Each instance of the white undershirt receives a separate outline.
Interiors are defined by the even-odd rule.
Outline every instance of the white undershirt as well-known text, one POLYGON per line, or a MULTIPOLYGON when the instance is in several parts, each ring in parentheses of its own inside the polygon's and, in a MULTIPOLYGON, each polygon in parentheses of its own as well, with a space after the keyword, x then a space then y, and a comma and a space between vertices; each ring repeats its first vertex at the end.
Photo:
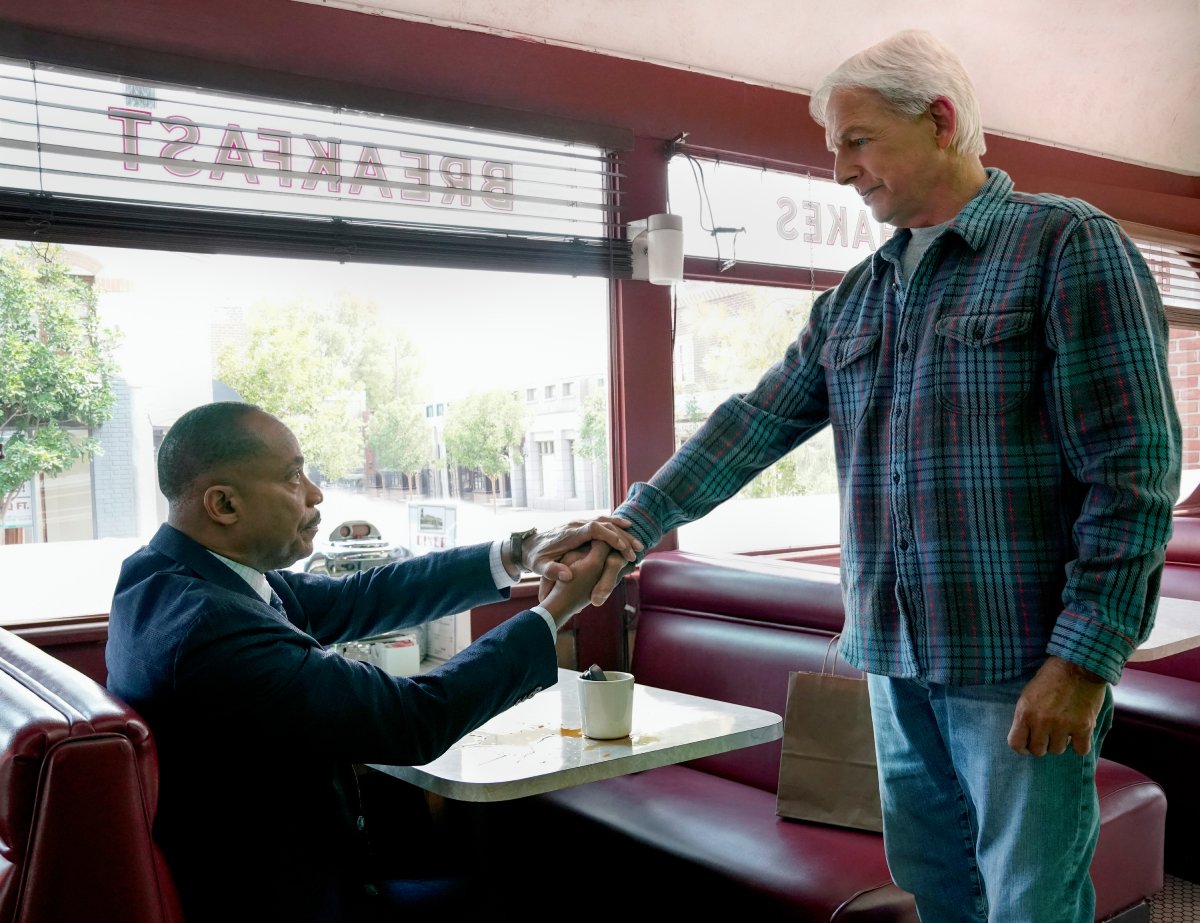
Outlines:
POLYGON ((936 238, 947 226, 949 222, 944 222, 935 226, 927 227, 909 228, 911 236, 901 255, 901 259, 897 267, 897 272, 900 282, 905 285, 917 268, 923 255, 936 238))

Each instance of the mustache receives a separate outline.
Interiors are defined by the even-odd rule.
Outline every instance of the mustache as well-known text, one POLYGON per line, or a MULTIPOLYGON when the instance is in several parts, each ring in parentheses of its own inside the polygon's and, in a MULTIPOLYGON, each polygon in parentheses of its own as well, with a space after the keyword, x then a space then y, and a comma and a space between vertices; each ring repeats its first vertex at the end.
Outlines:
POLYGON ((318 512, 308 523, 305 524, 304 529, 316 529, 320 524, 321 520, 321 516, 318 512))

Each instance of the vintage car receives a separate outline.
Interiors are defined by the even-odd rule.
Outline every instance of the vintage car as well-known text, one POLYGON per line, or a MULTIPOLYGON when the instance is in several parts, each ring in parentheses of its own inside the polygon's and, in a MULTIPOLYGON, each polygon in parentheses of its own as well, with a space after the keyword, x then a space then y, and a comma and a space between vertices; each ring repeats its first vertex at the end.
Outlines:
POLYGON ((315 544, 314 551, 304 563, 304 572, 326 574, 337 577, 349 575, 369 568, 409 558, 414 555, 407 547, 385 540, 376 526, 364 520, 349 520, 343 522, 331 531, 325 539, 315 544))

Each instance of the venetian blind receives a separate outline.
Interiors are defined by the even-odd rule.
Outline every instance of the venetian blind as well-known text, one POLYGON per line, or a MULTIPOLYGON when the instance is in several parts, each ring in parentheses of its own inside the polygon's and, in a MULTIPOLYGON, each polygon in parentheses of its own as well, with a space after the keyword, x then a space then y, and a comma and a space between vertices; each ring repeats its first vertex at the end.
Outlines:
POLYGON ((1200 329, 1200 238, 1193 236, 1129 222, 1121 222, 1122 226, 1138 246, 1158 284, 1170 326, 1200 329))
POLYGON ((32 61, 0 59, 0 236, 195 251, 627 277, 631 274, 629 243, 613 237, 617 185, 611 155, 595 147, 329 107, 231 95, 168 84, 129 84, 114 76, 44 66, 32 61))

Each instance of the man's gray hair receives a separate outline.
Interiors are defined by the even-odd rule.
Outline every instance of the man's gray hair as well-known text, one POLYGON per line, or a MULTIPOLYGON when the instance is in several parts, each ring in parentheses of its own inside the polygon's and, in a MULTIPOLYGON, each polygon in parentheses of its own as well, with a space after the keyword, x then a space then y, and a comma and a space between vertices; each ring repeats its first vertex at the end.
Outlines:
POLYGON ((846 60, 825 78, 813 94, 810 103, 810 114, 823 127, 826 123, 826 111, 831 94, 837 89, 855 87, 871 89, 879 93, 890 108, 898 113, 916 116, 924 113, 936 98, 945 97, 951 101, 957 115, 956 131, 950 143, 951 149, 966 155, 982 155, 986 150, 979 107, 972 82, 957 55, 928 32, 917 30, 906 30, 872 46, 846 60))

